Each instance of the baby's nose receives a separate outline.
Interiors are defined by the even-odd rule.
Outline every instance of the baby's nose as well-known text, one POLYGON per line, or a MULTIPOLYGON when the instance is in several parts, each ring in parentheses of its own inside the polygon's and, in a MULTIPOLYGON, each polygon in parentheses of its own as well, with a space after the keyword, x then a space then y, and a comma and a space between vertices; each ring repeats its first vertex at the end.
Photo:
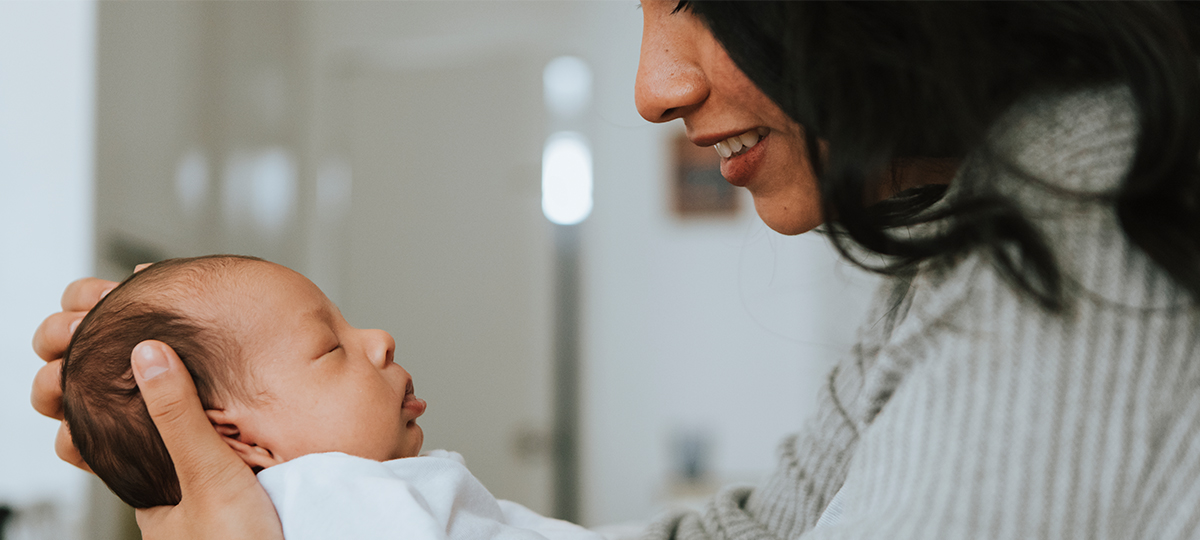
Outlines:
POLYGON ((393 361, 395 346, 395 342, 389 333, 382 330, 366 330, 368 337, 368 353, 372 362, 381 368, 385 367, 393 361))

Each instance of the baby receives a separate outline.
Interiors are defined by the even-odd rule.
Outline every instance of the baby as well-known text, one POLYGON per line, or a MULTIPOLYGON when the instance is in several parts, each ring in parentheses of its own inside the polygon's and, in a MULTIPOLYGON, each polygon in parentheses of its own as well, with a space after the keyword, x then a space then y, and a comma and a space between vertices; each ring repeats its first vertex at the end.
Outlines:
POLYGON ((416 420, 427 408, 424 401, 415 397, 411 376, 393 360, 395 342, 385 331, 354 329, 316 286, 295 271, 256 258, 218 255, 158 262, 131 276, 101 300, 80 323, 64 356, 62 376, 64 414, 75 443, 87 464, 122 500, 137 508, 176 504, 182 495, 173 464, 144 404, 130 370, 130 352, 141 340, 156 339, 172 347, 191 373, 204 408, 220 436, 256 473, 275 504, 288 540, 308 538, 407 538, 600 540, 599 535, 568 523, 543 517, 513 502, 496 500, 465 468, 459 455, 439 450, 418 458, 424 438, 416 420))

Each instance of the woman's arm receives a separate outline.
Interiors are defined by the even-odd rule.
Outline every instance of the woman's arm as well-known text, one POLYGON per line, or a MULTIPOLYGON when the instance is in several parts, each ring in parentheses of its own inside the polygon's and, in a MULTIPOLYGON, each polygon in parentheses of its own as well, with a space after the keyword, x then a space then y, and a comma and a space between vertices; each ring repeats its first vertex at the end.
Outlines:
MULTIPOLYGON (((148 409, 173 459, 182 489, 181 504, 137 511, 137 521, 146 539, 283 539, 281 526, 270 500, 252 472, 220 438, 204 414, 192 380, 173 350, 160 342, 148 341, 135 347, 132 360, 134 374, 148 409)), ((43 415, 62 421, 62 399, 60 382, 61 358, 69 343, 75 324, 117 283, 86 277, 69 285, 62 298, 63 311, 47 317, 35 332, 33 346, 37 355, 48 362, 35 375, 31 399, 34 408, 43 415)), ((61 423, 56 442, 56 450, 61 459, 89 471, 71 440, 66 424, 61 423)))

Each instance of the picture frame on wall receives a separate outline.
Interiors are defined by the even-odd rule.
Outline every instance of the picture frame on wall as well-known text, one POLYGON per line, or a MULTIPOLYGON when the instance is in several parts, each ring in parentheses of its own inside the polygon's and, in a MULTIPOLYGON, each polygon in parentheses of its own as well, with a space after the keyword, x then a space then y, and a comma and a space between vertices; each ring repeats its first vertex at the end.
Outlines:
POLYGON ((681 218, 735 217, 739 210, 739 192, 722 177, 720 170, 720 157, 713 147, 699 147, 691 143, 681 132, 673 141, 674 169, 672 176, 672 204, 675 215, 681 218))

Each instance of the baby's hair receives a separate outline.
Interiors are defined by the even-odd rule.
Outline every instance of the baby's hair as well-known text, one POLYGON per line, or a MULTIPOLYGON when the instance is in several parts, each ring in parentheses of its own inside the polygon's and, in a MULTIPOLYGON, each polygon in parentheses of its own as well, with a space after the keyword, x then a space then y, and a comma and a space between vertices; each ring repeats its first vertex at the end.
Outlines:
POLYGON ((138 343, 152 338, 172 347, 191 374, 204 409, 217 408, 231 400, 252 400, 247 371, 240 360, 240 351, 231 333, 195 316, 185 316, 177 308, 185 299, 194 304, 206 304, 203 293, 212 286, 212 279, 226 277, 233 268, 264 262, 259 258, 230 255, 162 260, 129 277, 102 299, 79 324, 64 355, 61 377, 64 415, 73 440, 84 460, 117 496, 136 509, 177 504, 182 496, 176 470, 131 373, 131 352, 138 343))

